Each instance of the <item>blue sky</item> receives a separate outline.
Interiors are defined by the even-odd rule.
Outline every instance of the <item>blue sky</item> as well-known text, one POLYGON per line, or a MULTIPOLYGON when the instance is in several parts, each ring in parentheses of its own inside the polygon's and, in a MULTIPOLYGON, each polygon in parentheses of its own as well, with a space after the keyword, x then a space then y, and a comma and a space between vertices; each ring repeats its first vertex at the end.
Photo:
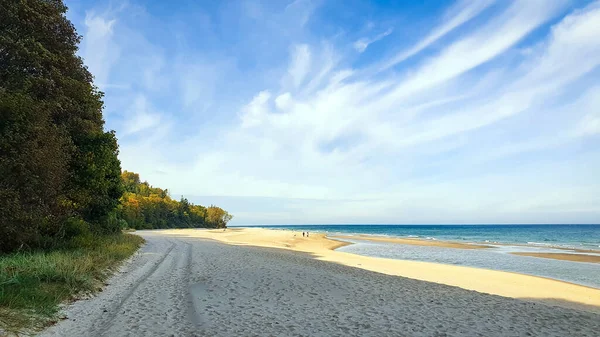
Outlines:
POLYGON ((325 0, 237 1, 103 1, 67 0, 68 15, 84 38, 79 51, 105 95, 105 117, 108 128, 116 130, 120 144, 122 168, 139 173, 153 185, 168 188, 175 199, 182 195, 199 204, 218 204, 234 214, 233 224, 301 223, 599 223, 600 214, 600 1, 538 0, 516 1, 493 0, 453 1, 329 1, 325 0))

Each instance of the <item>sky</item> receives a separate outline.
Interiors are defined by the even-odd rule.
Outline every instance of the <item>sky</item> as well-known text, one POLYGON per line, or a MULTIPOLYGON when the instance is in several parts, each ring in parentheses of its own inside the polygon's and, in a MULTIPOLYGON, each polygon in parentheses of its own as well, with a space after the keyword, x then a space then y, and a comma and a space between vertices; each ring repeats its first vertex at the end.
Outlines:
POLYGON ((353 0, 202 1, 194 0, 110 1, 66 0, 69 18, 83 37, 79 53, 94 76, 96 85, 104 92, 106 128, 117 131, 122 169, 137 172, 152 185, 168 189, 175 200, 183 195, 194 203, 219 205, 234 215, 233 224, 384 223, 600 223, 600 1, 566 0, 379 1, 353 0))

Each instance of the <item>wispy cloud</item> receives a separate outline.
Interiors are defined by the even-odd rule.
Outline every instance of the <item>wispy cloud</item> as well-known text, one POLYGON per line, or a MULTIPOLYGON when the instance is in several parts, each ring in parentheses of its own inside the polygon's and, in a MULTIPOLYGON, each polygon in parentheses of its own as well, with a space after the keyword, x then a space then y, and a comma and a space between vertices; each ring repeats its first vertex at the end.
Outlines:
POLYGON ((584 94, 578 101, 568 107, 574 111, 576 111, 583 114, 583 115, 572 130, 571 135, 575 137, 591 137, 600 135, 600 87, 596 86, 584 93, 584 94))
POLYGON ((360 53, 364 52, 367 48, 369 45, 382 39, 389 35, 393 32, 393 31, 392 27, 384 32, 377 35, 371 38, 362 38, 354 42, 353 47, 360 53))
POLYGON ((88 67, 94 76, 96 85, 102 88, 110 85, 109 80, 110 70, 112 66, 117 60, 119 56, 119 48, 112 41, 115 26, 117 21, 113 18, 111 19, 100 16, 92 11, 86 14, 84 23, 86 28, 84 33, 85 37, 82 47, 82 54, 88 67))
POLYGON ((394 66, 410 57, 415 55, 423 50, 447 34, 475 17, 494 3, 494 0, 487 0, 475 1, 470 0, 466 1, 459 1, 448 10, 444 18, 444 22, 434 29, 418 43, 407 50, 396 55, 390 59, 383 62, 380 66, 380 70, 382 71, 394 66))
POLYGON ((127 117, 125 121, 124 129, 122 135, 126 136, 128 135, 137 133, 141 131, 150 129, 158 125, 161 120, 161 114, 153 110, 147 99, 144 95, 138 95, 133 101, 131 108, 127 112, 127 117))
POLYGON ((179 43, 165 35, 159 39, 151 34, 153 25, 166 24, 158 12, 138 19, 90 15, 83 23, 84 29, 84 46, 96 40, 93 58, 84 47, 81 52, 94 73, 106 83, 108 122, 121 136, 121 157, 125 168, 138 171, 155 183, 183 195, 220 196, 240 222, 544 222, 551 215, 557 221, 588 221, 600 212, 593 204, 599 202, 598 189, 600 117, 598 113, 600 43, 595 34, 600 30, 600 2, 578 3, 567 1, 458 1, 437 18, 427 18, 438 24, 411 45, 401 47, 395 37, 402 26, 356 40, 364 31, 339 35, 340 28, 347 33, 374 21, 366 15, 360 25, 345 25, 319 13, 318 3, 300 0, 285 6, 262 2, 253 7, 252 19, 260 38, 243 26, 236 30, 219 22, 243 22, 231 8, 208 14, 216 27, 203 38, 220 43, 208 46, 196 35, 175 31, 179 43), (363 52, 374 42, 384 53, 363 52), (252 199, 253 210, 242 207, 252 199), (120 88, 109 83, 124 83, 120 88), (129 41, 138 41, 134 49, 129 41))
POLYGON ((311 53, 308 45, 302 44, 293 47, 291 54, 291 63, 288 72, 290 74, 294 87, 298 87, 302 83, 310 69, 311 63, 311 53))

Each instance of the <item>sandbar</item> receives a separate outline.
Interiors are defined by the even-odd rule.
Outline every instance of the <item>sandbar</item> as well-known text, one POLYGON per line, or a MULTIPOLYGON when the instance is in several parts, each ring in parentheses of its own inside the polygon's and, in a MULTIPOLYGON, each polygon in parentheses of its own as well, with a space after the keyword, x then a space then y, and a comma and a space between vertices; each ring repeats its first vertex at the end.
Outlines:
POLYGON ((559 253, 547 253, 525 252, 512 252, 511 254, 515 255, 535 257, 562 260, 578 262, 600 263, 600 255, 579 254, 559 253))
MULTIPOLYGON (((379 242, 408 245, 445 248, 464 249, 488 249, 495 247, 481 243, 464 243, 448 241, 428 240, 420 238, 402 238, 388 237, 369 235, 336 235, 327 237, 331 239, 368 241, 373 242, 379 242)), ((600 263, 600 255, 584 254, 587 253, 599 253, 599 251, 559 247, 547 247, 552 249, 561 250, 572 252, 576 252, 578 254, 565 253, 535 252, 511 252, 510 254, 533 257, 579 262, 600 263)), ((522 244, 502 244, 496 243, 497 246, 530 247, 522 244)))
POLYGON ((468 249, 481 249, 492 248, 491 246, 480 244, 473 244, 453 242, 447 241, 427 240, 416 238, 398 238, 364 235, 349 236, 347 235, 335 235, 330 238, 335 238, 349 240, 356 240, 391 243, 409 245, 438 247, 445 248, 468 249))

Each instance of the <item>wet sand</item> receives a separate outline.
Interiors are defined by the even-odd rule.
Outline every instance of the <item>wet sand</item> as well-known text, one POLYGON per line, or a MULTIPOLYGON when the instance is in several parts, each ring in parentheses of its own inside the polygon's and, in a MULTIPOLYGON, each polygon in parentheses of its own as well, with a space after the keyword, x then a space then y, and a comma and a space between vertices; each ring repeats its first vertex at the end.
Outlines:
POLYGON ((577 262, 600 263, 600 255, 579 254, 559 253, 546 253, 524 252, 512 252, 511 254, 515 255, 535 257, 553 259, 571 261, 577 262))
POLYGON ((481 249, 492 248, 492 246, 480 244, 472 244, 453 242, 446 241, 428 240, 413 238, 394 238, 377 236, 367 235, 358 235, 354 236, 342 235, 334 235, 329 238, 335 238, 351 240, 359 240, 375 242, 380 242, 402 244, 406 245, 429 246, 446 248, 469 249, 481 249))

